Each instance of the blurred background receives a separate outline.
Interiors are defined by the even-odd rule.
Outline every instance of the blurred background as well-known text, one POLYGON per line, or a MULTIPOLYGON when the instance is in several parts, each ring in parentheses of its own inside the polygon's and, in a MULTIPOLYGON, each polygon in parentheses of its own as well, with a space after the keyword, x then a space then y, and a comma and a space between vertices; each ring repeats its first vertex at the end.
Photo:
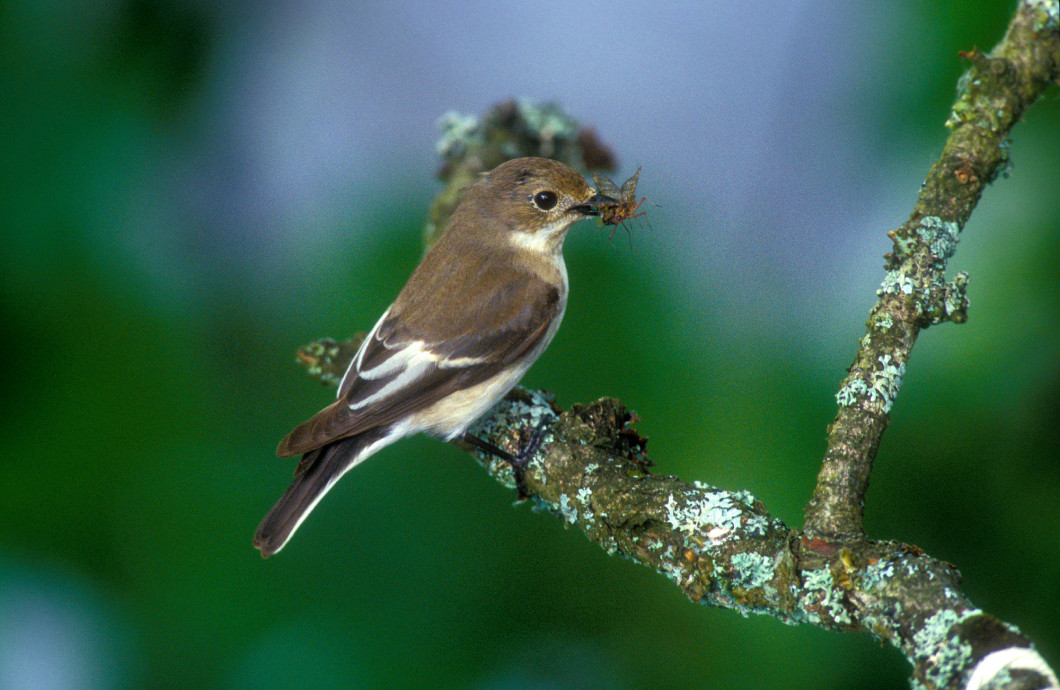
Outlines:
MULTIPOLYGON (((333 396, 293 364, 297 345, 370 328, 418 262, 423 221, 437 191, 436 122, 448 110, 477 115, 511 96, 558 103, 615 149, 621 181, 638 168, 651 224, 613 238, 589 221, 574 228, 565 246, 572 291, 564 327, 524 383, 555 391, 560 406, 615 395, 637 411, 658 472, 752 492, 790 525, 800 525, 835 410, 834 392, 856 350, 890 244, 884 233, 906 221, 921 181, 943 145, 963 49, 990 49, 1002 36, 1014 1, 795 2, 769 11, 753 3, 469 3, 217 2, 10 0, 0 5, 0 228, 0 386, 0 688, 283 687, 657 688, 674 687, 904 688, 909 668, 897 652, 866 635, 839 635, 691 604, 663 576, 607 555, 548 514, 533 512, 454 447, 419 437, 391 447, 347 475, 279 556, 264 562, 251 546, 251 533, 288 482, 295 463, 274 458, 276 441, 333 396)), ((971 273, 969 323, 931 328, 921 336, 877 460, 866 511, 869 535, 914 544, 960 568, 971 600, 1029 635, 1054 667, 1060 662, 1060 288, 1060 196, 1056 193, 1060 108, 1055 86, 1013 132, 1009 173, 987 190, 949 267, 971 273)))

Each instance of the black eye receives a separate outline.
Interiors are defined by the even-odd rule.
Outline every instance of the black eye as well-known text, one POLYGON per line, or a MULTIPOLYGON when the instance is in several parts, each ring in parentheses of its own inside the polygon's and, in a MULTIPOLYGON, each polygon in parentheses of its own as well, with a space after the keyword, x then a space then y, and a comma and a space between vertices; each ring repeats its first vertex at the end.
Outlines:
POLYGON ((544 211, 547 211, 553 208, 557 204, 558 200, 556 193, 549 191, 542 191, 535 194, 532 198, 534 204, 540 209, 544 211))

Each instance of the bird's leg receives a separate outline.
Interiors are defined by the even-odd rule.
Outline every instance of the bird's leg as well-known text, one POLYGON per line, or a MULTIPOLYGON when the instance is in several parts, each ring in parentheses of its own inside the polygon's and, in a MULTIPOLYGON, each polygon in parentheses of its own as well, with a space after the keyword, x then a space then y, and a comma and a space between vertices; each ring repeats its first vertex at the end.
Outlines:
POLYGON ((543 417, 531 432, 529 438, 522 442, 519 453, 514 455, 482 439, 467 432, 463 433, 460 438, 469 444, 506 462, 512 467, 519 499, 523 500, 530 496, 525 481, 525 470, 530 460, 540 447, 544 439, 546 430, 549 425, 556 421, 554 417, 543 417))

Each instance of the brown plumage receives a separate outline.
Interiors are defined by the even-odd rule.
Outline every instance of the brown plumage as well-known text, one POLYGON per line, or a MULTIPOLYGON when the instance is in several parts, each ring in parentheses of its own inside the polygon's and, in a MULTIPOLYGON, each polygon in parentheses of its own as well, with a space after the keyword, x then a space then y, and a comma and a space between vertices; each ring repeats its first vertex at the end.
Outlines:
POLYGON ((526 158, 503 163, 469 187, 445 230, 362 345, 340 385, 337 400, 283 438, 277 452, 282 456, 302 455, 293 484, 260 524, 253 543, 266 557, 281 548, 320 499, 345 472, 381 448, 407 435, 423 432, 449 440, 455 438, 514 386, 551 340, 561 320, 566 301, 567 283, 561 248, 569 225, 596 212, 595 204, 614 200, 596 196, 581 176, 563 164, 546 159, 526 158))

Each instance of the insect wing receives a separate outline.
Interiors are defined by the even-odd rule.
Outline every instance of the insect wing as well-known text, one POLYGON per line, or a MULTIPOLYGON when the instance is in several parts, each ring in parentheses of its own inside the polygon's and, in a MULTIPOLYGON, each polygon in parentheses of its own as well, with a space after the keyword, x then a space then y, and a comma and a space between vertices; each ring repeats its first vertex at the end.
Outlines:
POLYGON ((634 199, 634 195, 639 175, 641 169, 639 167, 635 174, 625 181, 622 186, 620 191, 620 195, 623 202, 631 205, 634 199))
POLYGON ((593 180, 599 193, 610 197, 617 198, 621 195, 621 192, 614 182, 604 175, 599 173, 593 172, 593 180))

